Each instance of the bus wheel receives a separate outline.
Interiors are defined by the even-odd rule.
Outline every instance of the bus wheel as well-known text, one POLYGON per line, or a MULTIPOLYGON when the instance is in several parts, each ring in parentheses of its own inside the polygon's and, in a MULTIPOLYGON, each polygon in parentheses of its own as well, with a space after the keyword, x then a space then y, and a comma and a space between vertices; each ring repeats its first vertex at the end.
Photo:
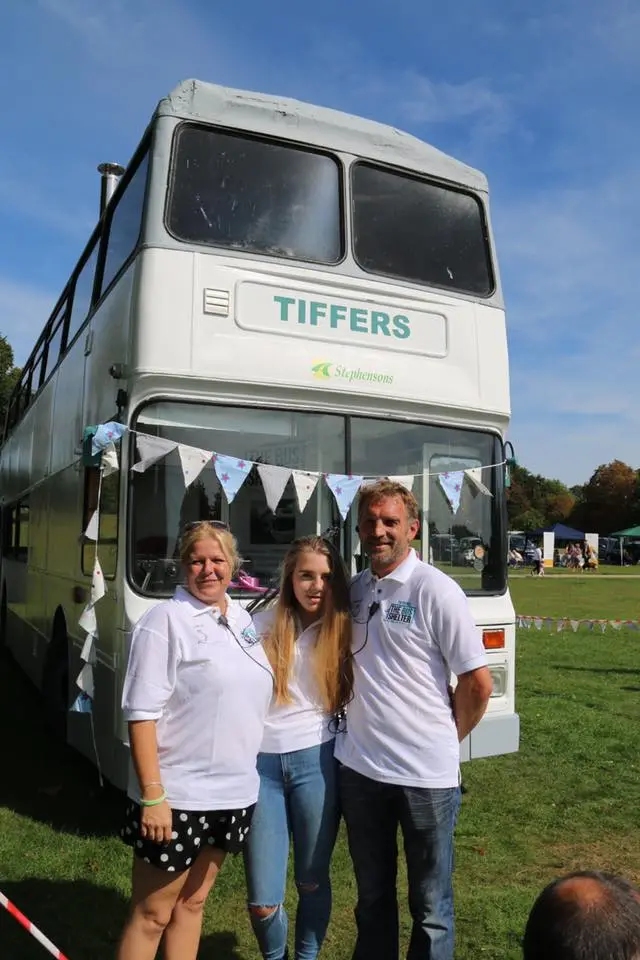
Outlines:
POLYGON ((65 623, 63 617, 56 615, 52 636, 47 653, 43 674, 42 688, 46 719, 49 726, 56 738, 66 742, 67 734, 68 689, 69 682, 68 641, 65 623))

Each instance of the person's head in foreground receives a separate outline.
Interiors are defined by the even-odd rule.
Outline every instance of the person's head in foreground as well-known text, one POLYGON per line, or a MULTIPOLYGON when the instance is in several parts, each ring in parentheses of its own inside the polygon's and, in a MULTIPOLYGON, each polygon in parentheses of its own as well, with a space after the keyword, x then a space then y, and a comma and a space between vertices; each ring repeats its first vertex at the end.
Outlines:
POLYGON ((218 522, 201 521, 188 525, 180 542, 180 558, 184 568, 186 578, 185 587, 195 598, 208 605, 221 606, 230 583, 239 566, 239 558, 236 540, 226 525, 218 522))
POLYGON ((541 892, 533 906, 527 922, 523 942, 523 960, 640 960, 640 890, 625 880, 606 873, 585 871, 570 874, 551 883, 541 892))
POLYGON ((318 634, 313 657, 314 674, 325 709, 331 713, 338 712, 351 696, 352 674, 350 654, 351 644, 351 624, 349 610, 349 583, 346 570, 338 552, 326 539, 316 536, 305 536, 294 541, 289 548, 283 562, 280 591, 273 624, 264 642, 265 649, 274 671, 277 703, 290 703, 289 682, 294 659, 296 638, 299 632, 297 623, 303 631, 319 621, 318 634))
POLYGON ((365 551, 370 559, 373 572, 380 577, 393 571, 407 556, 419 530, 419 507, 415 497, 403 484, 390 480, 381 480, 361 488, 358 503, 358 532, 365 551))

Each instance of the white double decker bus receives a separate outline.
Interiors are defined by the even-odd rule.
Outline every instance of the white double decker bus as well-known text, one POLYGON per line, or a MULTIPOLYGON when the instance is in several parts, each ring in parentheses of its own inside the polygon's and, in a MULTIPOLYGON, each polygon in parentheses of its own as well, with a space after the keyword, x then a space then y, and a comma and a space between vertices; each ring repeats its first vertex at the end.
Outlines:
POLYGON ((210 464, 186 489, 177 449, 142 472, 133 471, 139 433, 249 460, 327 474, 410 477, 423 514, 418 553, 459 579, 485 638, 495 688, 486 717, 462 746, 463 759, 515 751, 520 733, 514 706, 514 612, 508 590, 503 438, 510 412, 505 318, 484 176, 411 136, 385 126, 303 103, 187 80, 161 101, 34 349, 11 401, 0 458, 2 557, 0 592, 2 637, 21 666, 43 691, 49 710, 75 748, 94 757, 88 718, 69 712, 84 634, 77 623, 89 594, 95 545, 81 536, 97 504, 98 469, 82 460, 82 434, 88 425, 117 420, 129 426, 120 446, 121 469, 102 480, 98 548, 108 591, 97 607, 98 631, 93 720, 101 767, 112 783, 124 785, 127 753, 119 706, 128 631, 147 608, 173 592, 179 572, 175 548, 185 521, 207 517, 229 521, 254 582, 272 583, 288 544, 295 536, 336 529, 345 560, 355 572, 362 563, 353 508, 344 523, 326 483, 318 485, 302 513, 290 481, 276 512, 270 510, 254 468, 230 506, 210 464))

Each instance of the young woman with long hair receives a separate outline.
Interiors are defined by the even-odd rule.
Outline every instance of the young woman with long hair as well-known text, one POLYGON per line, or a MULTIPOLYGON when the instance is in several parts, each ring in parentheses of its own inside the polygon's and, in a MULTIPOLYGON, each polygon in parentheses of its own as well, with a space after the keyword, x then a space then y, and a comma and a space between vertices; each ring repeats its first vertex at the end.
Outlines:
POLYGON ((312 535, 294 540, 285 557, 278 600, 274 608, 254 614, 254 622, 274 674, 275 693, 258 758, 261 791, 244 855, 250 918, 264 960, 285 960, 287 956, 288 920, 283 904, 285 893, 290 838, 292 839, 298 900, 295 935, 295 960, 315 960, 325 937, 331 910, 330 862, 339 823, 337 771, 333 753, 336 719, 351 697, 352 675, 348 577, 338 552, 327 540, 312 535))

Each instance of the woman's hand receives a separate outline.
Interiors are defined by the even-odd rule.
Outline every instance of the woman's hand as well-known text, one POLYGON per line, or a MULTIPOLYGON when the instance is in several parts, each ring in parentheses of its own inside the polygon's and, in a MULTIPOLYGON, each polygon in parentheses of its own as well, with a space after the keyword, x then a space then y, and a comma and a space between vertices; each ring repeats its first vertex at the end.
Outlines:
MULTIPOLYGON (((140 831, 141 837, 158 844, 169 843, 172 838, 172 810, 167 800, 163 800, 161 803, 150 806, 141 806, 141 818, 140 831)), ((157 791, 155 796, 148 796, 145 790, 144 800, 152 800, 163 794, 157 791)))

